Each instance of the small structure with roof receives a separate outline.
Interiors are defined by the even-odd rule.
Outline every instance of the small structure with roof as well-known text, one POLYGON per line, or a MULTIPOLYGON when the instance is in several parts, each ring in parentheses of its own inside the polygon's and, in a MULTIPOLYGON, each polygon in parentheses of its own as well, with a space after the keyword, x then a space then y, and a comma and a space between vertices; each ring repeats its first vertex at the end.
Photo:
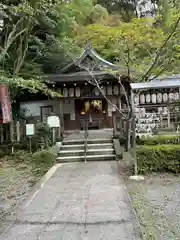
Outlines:
POLYGON ((170 123, 178 122, 179 114, 179 109, 178 104, 180 100, 180 75, 174 75, 176 76, 163 77, 152 80, 148 82, 142 83, 131 83, 131 85, 133 96, 133 100, 134 104, 136 107, 145 109, 146 113, 157 113, 160 115, 161 119, 161 125, 162 125, 169 128, 173 125, 170 123))

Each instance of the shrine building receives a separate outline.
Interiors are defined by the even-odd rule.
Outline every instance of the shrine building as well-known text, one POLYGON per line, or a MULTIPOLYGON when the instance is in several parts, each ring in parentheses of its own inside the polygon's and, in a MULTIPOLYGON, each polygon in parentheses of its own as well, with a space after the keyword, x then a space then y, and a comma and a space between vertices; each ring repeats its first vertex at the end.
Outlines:
POLYGON ((53 74, 48 76, 48 78, 54 85, 54 89, 62 94, 62 97, 57 99, 39 95, 32 95, 20 100, 21 102, 20 107, 27 110, 27 115, 44 122, 52 112, 60 117, 61 127, 64 131, 69 130, 78 130, 83 129, 84 123, 87 118, 89 118, 91 123, 89 129, 113 128, 115 131, 124 132, 125 120, 117 113, 116 109, 107 99, 115 105, 124 112, 127 111, 127 105, 124 91, 121 86, 124 88, 130 102, 131 94, 131 90, 129 78, 125 76, 121 76, 121 85, 119 84, 118 79, 111 72, 116 73, 120 71, 120 66, 110 63, 112 62, 107 61, 97 54, 97 52, 93 50, 91 46, 87 45, 79 58, 73 61, 67 66, 61 70, 60 74, 53 74), (103 95, 95 85, 93 79, 101 82, 101 88, 106 98, 103 95), (88 67, 89 71, 86 71, 88 67))

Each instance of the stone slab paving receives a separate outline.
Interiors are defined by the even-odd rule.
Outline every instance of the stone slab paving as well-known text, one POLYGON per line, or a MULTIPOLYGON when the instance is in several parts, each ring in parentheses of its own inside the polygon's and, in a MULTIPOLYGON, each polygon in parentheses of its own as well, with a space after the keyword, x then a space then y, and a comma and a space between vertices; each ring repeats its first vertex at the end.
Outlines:
POLYGON ((118 164, 115 162, 90 162, 86 164, 82 163, 74 163, 66 164, 59 168, 38 193, 31 199, 21 206, 14 217, 9 217, 8 221, 13 221, 11 226, 7 230, 0 238, 2 240, 78 240, 112 239, 113 240, 138 240, 142 239, 140 229, 131 206, 124 183, 118 172, 118 164))
MULTIPOLYGON (((108 139, 112 139, 113 131, 110 129, 103 129, 99 130, 90 130, 88 131, 89 135, 88 134, 88 139, 102 139, 106 138, 108 139)), ((85 132, 83 131, 78 131, 68 135, 65 139, 66 140, 80 140, 84 139, 84 136, 85 132)))

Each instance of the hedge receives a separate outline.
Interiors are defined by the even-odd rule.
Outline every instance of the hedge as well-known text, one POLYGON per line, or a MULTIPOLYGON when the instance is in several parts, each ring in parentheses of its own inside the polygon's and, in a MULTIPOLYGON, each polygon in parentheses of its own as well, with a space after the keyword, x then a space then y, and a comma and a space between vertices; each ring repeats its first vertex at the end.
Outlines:
POLYGON ((137 149, 137 161, 139 172, 140 173, 161 172, 167 172, 180 173, 180 145, 158 145, 154 146, 139 146, 137 149))
POLYGON ((136 143, 139 145, 149 145, 164 144, 177 144, 178 142, 178 136, 176 135, 157 135, 159 136, 154 136, 146 138, 138 138, 136 139, 136 143))

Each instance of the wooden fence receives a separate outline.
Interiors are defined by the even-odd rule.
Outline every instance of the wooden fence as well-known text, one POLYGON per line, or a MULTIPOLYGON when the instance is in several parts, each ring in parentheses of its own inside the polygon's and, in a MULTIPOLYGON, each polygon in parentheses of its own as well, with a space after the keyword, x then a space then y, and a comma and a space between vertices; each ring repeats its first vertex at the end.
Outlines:
MULTIPOLYGON (((8 124, 1 124, 0 127, 0 140, 1 144, 6 143, 19 142, 24 140, 27 139, 26 132, 26 124, 31 123, 27 120, 20 120, 18 121, 14 121, 8 124)), ((56 137, 60 137, 61 135, 60 129, 57 128, 56 131, 56 137)), ((33 120, 33 122, 30 122, 36 125, 39 121, 33 120)))
POLYGON ((18 142, 26 138, 26 120, 22 120, 18 121, 14 121, 10 123, 6 124, 1 124, 0 127, 0 139, 1 143, 16 142, 18 142))

